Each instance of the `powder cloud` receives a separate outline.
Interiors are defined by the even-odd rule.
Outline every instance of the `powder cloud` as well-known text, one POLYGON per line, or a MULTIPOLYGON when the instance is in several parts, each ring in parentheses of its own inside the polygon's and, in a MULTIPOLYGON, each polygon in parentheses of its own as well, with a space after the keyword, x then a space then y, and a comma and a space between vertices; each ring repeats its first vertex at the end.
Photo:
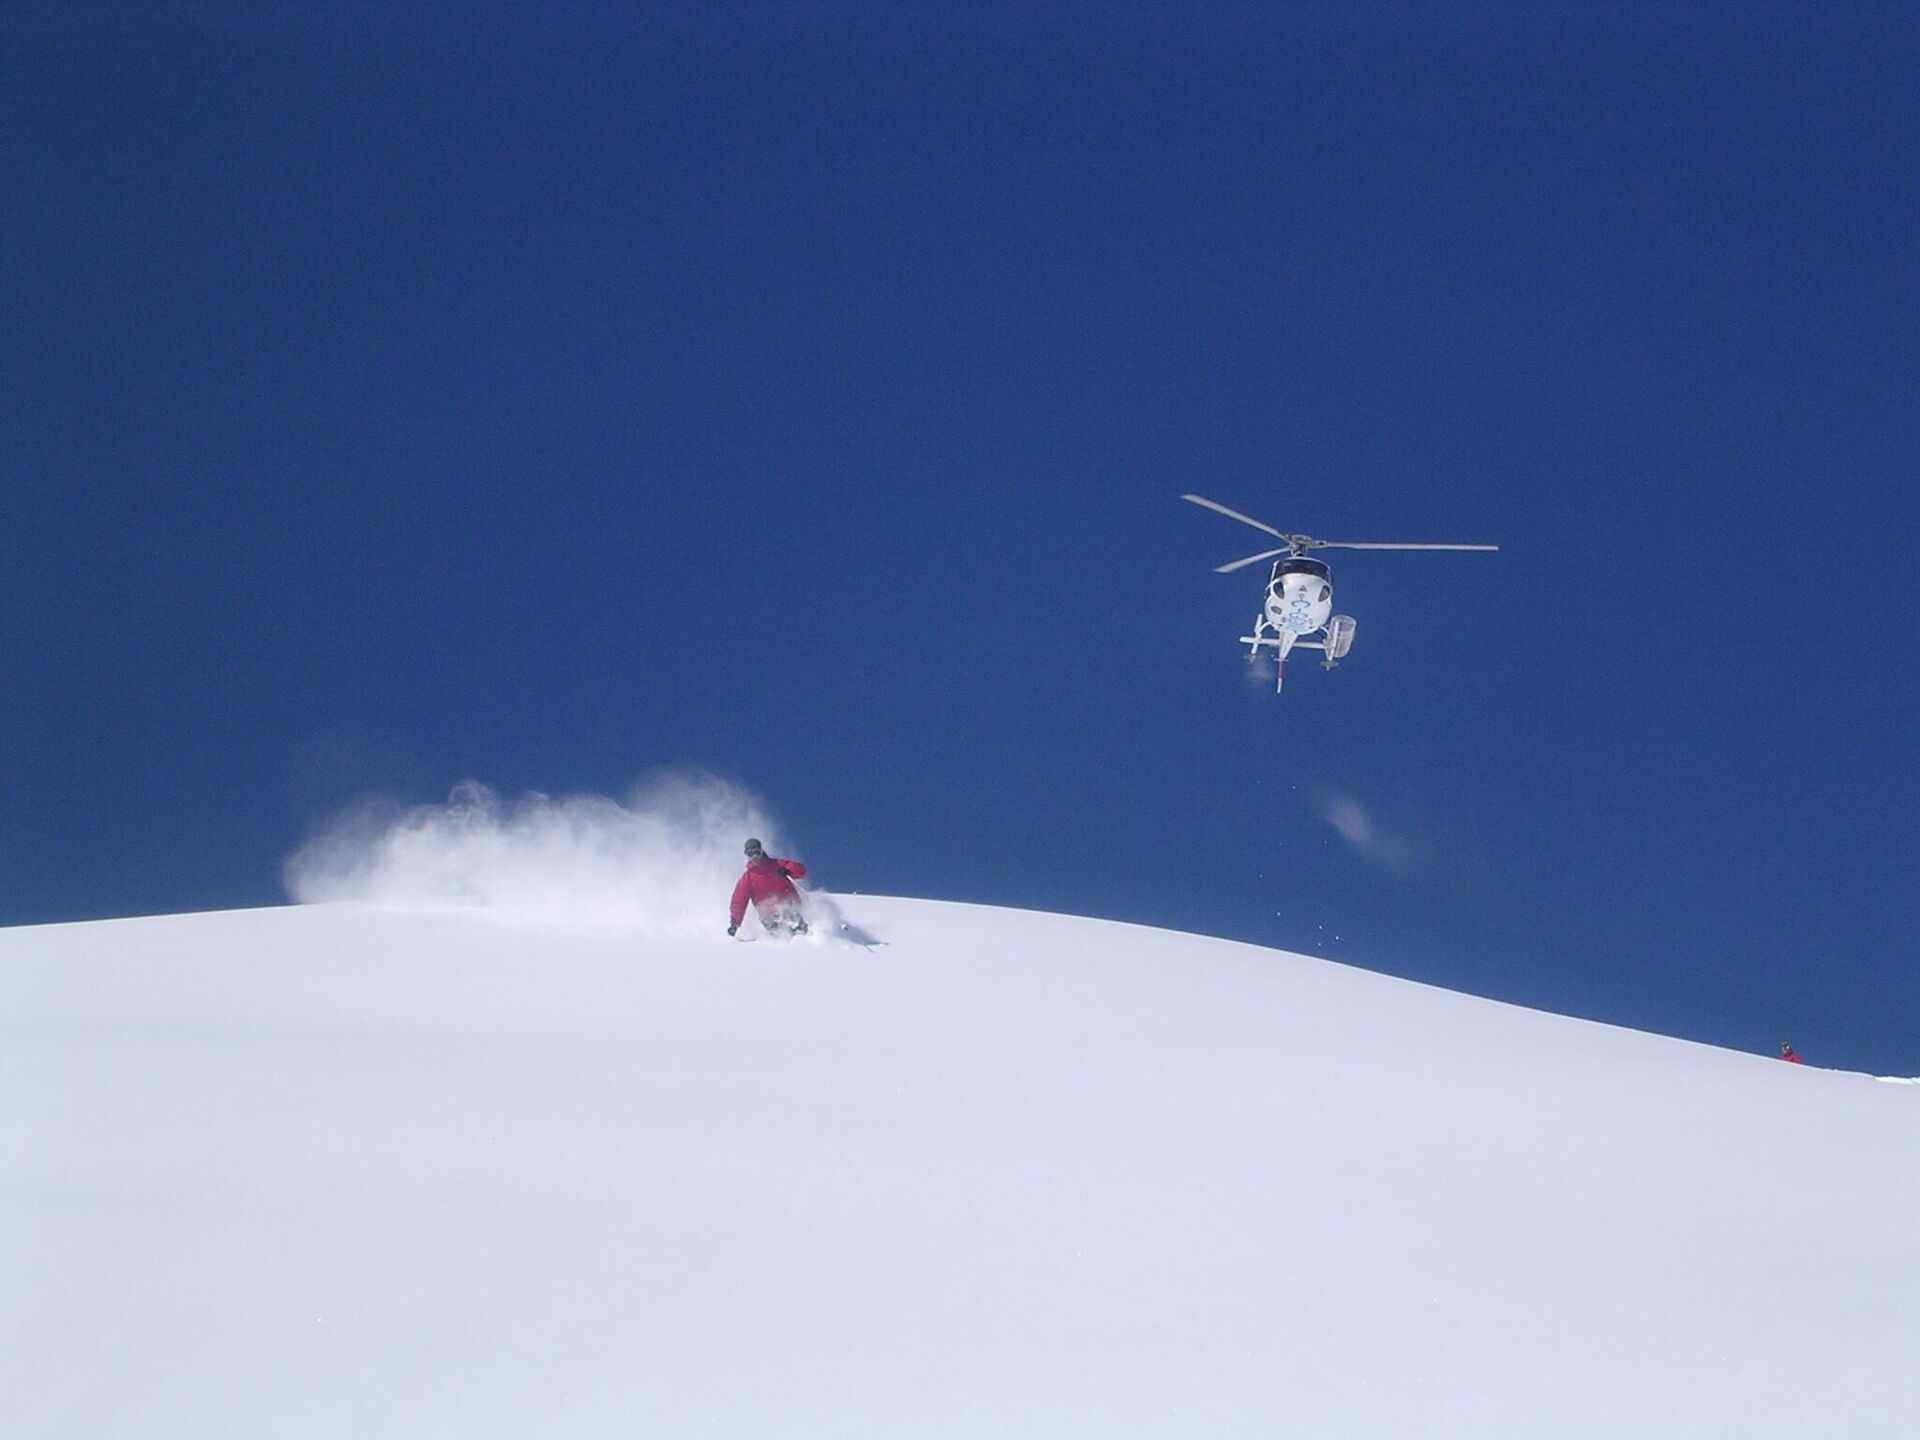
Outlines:
POLYGON ((370 802, 336 818, 285 861, 284 878, 289 896, 299 903, 351 902, 396 909, 473 908, 504 920, 667 935, 713 932, 723 921, 726 901, 741 868, 743 839, 758 835, 774 853, 785 853, 779 827, 756 798, 739 787, 702 772, 673 772, 652 776, 622 802, 596 794, 554 798, 534 792, 506 800, 484 783, 462 781, 444 803, 407 809, 370 802))

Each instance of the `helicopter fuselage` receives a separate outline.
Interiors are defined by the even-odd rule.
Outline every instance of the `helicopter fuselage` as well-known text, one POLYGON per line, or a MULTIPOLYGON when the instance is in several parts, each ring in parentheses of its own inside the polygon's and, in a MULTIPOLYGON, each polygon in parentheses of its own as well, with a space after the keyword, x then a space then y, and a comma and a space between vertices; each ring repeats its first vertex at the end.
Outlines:
POLYGON ((1332 615, 1331 568, 1323 562, 1296 555, 1277 560, 1272 567, 1261 614, 1256 620, 1253 633, 1239 638, 1250 646, 1249 659, 1257 659, 1264 649, 1270 649, 1276 662, 1276 690, 1283 684, 1286 659, 1296 646, 1321 650, 1328 669, 1347 653, 1353 641, 1355 623, 1352 617, 1332 615))
POLYGON ((1297 639, 1317 632, 1327 624, 1332 611, 1331 571, 1325 563, 1306 557, 1289 557, 1276 561, 1273 566, 1264 602, 1265 617, 1274 630, 1297 639))

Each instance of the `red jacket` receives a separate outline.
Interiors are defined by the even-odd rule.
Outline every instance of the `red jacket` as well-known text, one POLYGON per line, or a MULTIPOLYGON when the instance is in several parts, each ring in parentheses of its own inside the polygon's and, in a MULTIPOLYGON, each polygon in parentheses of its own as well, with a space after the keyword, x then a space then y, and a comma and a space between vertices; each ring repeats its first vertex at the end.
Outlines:
POLYGON ((805 865, 797 861, 767 856, 749 862, 734 889, 731 901, 730 923, 736 926, 742 922, 747 902, 751 899, 757 912, 762 915, 798 904, 798 893, 791 881, 795 878, 803 878, 807 872, 805 865))
POLYGON ((1803 1063, 1798 1055, 1789 1047, 1783 1047, 1780 1057, 1780 1059, 1789 1063, 1793 1063, 1798 1064, 1803 1063))

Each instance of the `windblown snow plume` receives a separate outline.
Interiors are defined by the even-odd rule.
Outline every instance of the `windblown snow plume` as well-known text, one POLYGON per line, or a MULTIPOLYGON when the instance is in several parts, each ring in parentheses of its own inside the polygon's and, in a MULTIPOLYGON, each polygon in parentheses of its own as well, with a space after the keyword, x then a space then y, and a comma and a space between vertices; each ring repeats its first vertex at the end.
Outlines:
POLYGON ((1324 796, 1319 805, 1321 816, 1355 852, 1365 859, 1401 876, 1411 875, 1422 868, 1427 857, 1423 852, 1426 848, 1411 835, 1401 833, 1383 824, 1355 797, 1343 793, 1324 796))
POLYGON ((1375 807, 1348 793, 1324 792, 1308 799, 1315 812, 1362 859, 1404 881, 1419 881, 1457 888, 1485 889, 1494 883, 1487 868, 1477 855, 1445 833, 1437 834, 1408 821, 1388 819, 1375 807))
POLYGON ((535 793, 504 801, 481 782, 461 782, 444 804, 403 811, 371 805, 338 818, 288 859, 283 872, 288 893, 298 903, 355 902, 400 909, 476 908, 507 920, 666 935, 711 931, 724 920, 726 901, 741 868, 743 839, 754 835, 782 854, 778 830, 753 796, 708 774, 672 773, 644 782, 625 804, 597 795, 554 799, 535 793))

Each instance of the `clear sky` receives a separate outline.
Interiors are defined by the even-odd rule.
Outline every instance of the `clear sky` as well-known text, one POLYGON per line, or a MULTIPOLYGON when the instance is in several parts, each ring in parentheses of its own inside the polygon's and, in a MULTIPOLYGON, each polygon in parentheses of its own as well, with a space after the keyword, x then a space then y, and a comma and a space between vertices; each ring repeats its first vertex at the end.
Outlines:
POLYGON ((1245 938, 1554 1010, 1842 1066, 1920 1071, 1913 477, 1920 457, 1920 24, 1905 6, 61 6, 9 5, 0 30, 0 924, 276 903, 282 859, 329 813, 364 791, 429 802, 466 776, 514 790, 619 792, 658 766, 702 766, 764 795, 824 885, 1091 913, 1245 938), (1359 618, 1353 657, 1329 675, 1301 656, 1280 699, 1250 681, 1234 640, 1254 617, 1262 571, 1211 575, 1262 537, 1178 501, 1185 490, 1332 539, 1497 541, 1499 555, 1333 554, 1337 608, 1359 618))

